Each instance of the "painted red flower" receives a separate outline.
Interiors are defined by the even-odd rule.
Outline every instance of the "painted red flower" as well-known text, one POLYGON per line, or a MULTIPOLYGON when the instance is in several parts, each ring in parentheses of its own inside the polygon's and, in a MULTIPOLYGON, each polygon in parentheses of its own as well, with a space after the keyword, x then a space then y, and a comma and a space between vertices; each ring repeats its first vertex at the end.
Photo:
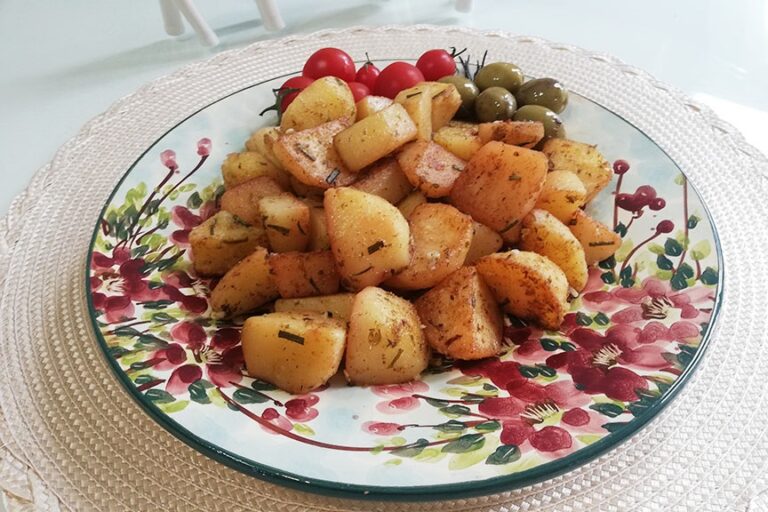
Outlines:
POLYGON ((181 270, 176 270, 164 273, 161 277, 165 285, 163 289, 169 299, 178 302, 182 310, 195 314, 202 314, 206 312, 208 308, 208 302, 206 297, 209 295, 209 281, 191 277, 185 272, 181 270))
POLYGON ((218 210, 214 201, 208 201, 199 208, 199 214, 192 213, 192 211, 185 206, 177 205, 171 209, 171 220, 173 224, 179 228, 171 233, 169 239, 172 243, 181 248, 189 249, 189 234, 191 230, 215 214, 218 210))

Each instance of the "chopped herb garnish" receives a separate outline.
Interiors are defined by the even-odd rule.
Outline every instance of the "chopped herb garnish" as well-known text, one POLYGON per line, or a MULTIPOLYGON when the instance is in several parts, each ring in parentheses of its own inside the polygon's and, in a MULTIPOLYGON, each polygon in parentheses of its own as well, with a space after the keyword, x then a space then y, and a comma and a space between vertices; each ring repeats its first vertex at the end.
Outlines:
POLYGON ((438 93, 432 96, 432 99, 434 99, 445 94, 449 91, 449 88, 445 88, 447 89, 444 89, 438 93))
POLYGON ((380 240, 373 244, 368 247, 367 250, 369 255, 373 254, 381 249, 385 247, 385 245, 384 241, 380 240))
POLYGON ((233 215, 233 219, 235 223, 243 226, 250 227, 251 227, 251 224, 245 221, 238 216, 237 215, 233 215))
POLYGON ((500 233, 504 233, 509 230, 511 229, 518 224, 519 220, 516 219, 510 223, 500 231, 500 233))
POLYGON ((339 169, 335 169, 326 177, 325 181, 330 185, 334 185, 340 173, 339 169))
POLYGON ((297 222, 297 228, 299 232, 303 235, 305 235, 307 234, 301 225, 301 223, 299 222, 297 222))
POLYGON ((352 274, 352 276, 358 276, 363 274, 373 269, 373 266, 369 266, 363 270, 356 273, 352 274))
POLYGON ((312 161, 316 161, 316 157, 307 151, 307 150, 304 146, 300 144, 296 144, 295 146, 296 150, 303 154, 305 157, 312 161))
POLYGON ((393 368, 393 367, 402 354, 403 352, 403 348, 399 349, 397 353, 390 363, 389 362, 388 368, 393 368))
POLYGON ((445 341, 445 345, 448 346, 449 346, 456 341, 462 337, 462 335, 460 334, 458 334, 454 336, 445 341))
POLYGON ((278 330, 278 337, 284 339, 303 345, 304 343, 304 337, 282 330, 278 330))
POLYGON ((313 278, 310 277, 309 279, 309 283, 318 294, 321 294, 321 291, 315 282, 313 278))
POLYGON ((266 224, 266 228, 272 229, 286 236, 290 233, 290 229, 283 226, 276 225, 272 224, 266 224))
POLYGON ((417 96, 422 94, 422 91, 418 91, 420 92, 417 92, 406 95, 406 99, 417 96))
POLYGON ((209 231, 211 236, 213 236, 214 235, 215 227, 218 219, 214 218, 211 223, 210 226, 209 231))
POLYGON ((614 242, 610 241, 602 241, 600 242, 591 242, 588 244, 590 247, 594 247, 607 246, 613 245, 614 242))
POLYGON ((521 180, 521 178, 520 176, 515 174, 512 174, 508 176, 508 180, 511 181, 517 181, 521 180))

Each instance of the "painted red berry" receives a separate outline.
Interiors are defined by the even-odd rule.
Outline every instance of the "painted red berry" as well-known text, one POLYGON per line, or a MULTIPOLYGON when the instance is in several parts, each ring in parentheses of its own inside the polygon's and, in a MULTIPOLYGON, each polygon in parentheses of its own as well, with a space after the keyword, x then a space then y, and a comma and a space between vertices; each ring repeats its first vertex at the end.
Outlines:
POLYGON ((650 202, 649 207, 651 210, 658 211, 662 209, 666 206, 666 202, 663 198, 657 197, 650 202))
POLYGON ((559 427, 551 426, 547 426, 538 431, 534 432, 529 438, 531 445, 538 450, 544 452, 551 452, 572 447, 572 439, 570 434, 565 430, 559 427))
POLYGON ((672 221, 668 220, 664 220, 660 222, 659 223, 656 228, 657 233, 671 233, 674 228, 674 224, 672 221))
POLYGON ((565 412, 562 417, 562 421, 568 425, 577 426, 581 426, 589 423, 589 414, 581 408, 576 408, 565 412))
POLYGON ((619 193, 616 197, 616 203, 618 207, 624 210, 632 212, 639 210, 643 206, 638 204, 637 198, 633 194, 623 193, 619 193))
POLYGON ((628 162, 622 159, 618 159, 613 163, 613 167, 614 173, 618 175, 622 175, 626 173, 630 168, 630 166, 628 162))
POLYGON ((652 200, 656 198, 656 190, 652 187, 648 185, 641 185, 636 191, 634 195, 636 200, 638 204, 641 208, 649 205, 652 200))

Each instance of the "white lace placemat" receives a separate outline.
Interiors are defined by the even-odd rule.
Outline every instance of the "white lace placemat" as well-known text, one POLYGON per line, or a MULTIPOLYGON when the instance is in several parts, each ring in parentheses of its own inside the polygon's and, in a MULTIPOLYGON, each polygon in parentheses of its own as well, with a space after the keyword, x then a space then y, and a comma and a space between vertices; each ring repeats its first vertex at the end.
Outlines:
POLYGON ((457 28, 417 27, 352 28, 257 43, 243 49, 223 53, 147 85, 86 125, 37 175, 0 224, 0 499, 8 510, 102 510, 425 511, 748 510, 761 510, 763 499, 751 499, 768 487, 768 369, 768 356, 764 344, 768 339, 768 222, 768 162, 733 129, 704 108, 616 59, 537 39, 457 28), (649 135, 679 164, 709 206, 720 235, 724 257, 724 299, 716 334, 694 378, 656 420, 627 442, 593 462, 551 480, 498 495, 440 502, 411 503, 350 501, 307 494, 272 485, 238 473, 199 454, 154 423, 124 391, 101 354, 89 324, 84 294, 86 250, 97 214, 119 178, 148 145, 190 113, 255 81, 299 69, 312 50, 333 45, 360 56, 366 51, 381 58, 411 57, 428 48, 457 46, 488 50, 495 58, 514 61, 532 75, 556 75, 576 91, 618 113, 649 135))

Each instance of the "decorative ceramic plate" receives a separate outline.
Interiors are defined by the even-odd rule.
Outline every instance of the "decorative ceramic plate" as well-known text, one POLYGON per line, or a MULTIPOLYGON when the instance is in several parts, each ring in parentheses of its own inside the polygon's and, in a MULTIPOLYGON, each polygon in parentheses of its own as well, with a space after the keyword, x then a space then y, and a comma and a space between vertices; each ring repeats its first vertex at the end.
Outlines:
POLYGON ((458 364, 436 359, 420 381, 398 386, 349 387, 337 376, 328 386, 303 396, 292 396, 245 375, 239 339, 240 323, 212 319, 207 299, 213 282, 195 275, 189 257, 188 233, 214 212, 221 189, 220 165, 228 153, 240 150, 251 132, 273 120, 260 117, 258 112, 273 101, 272 90, 285 81, 283 76, 251 86, 195 112, 151 145, 127 172, 104 207, 91 241, 88 276, 90 314, 99 339, 117 375, 148 413, 181 440, 229 466, 270 481, 318 493, 398 499, 436 499, 483 494, 523 486, 563 473, 613 448, 650 421, 685 383, 706 347, 719 304, 722 265, 716 232, 705 207, 677 166, 656 144, 624 119, 588 99, 574 94, 563 117, 569 138, 595 144, 614 165, 614 181, 589 205, 589 212, 621 235, 624 242, 615 256, 591 269, 589 282, 559 331, 542 331, 512 319, 504 334, 510 350, 501 358, 458 364))

